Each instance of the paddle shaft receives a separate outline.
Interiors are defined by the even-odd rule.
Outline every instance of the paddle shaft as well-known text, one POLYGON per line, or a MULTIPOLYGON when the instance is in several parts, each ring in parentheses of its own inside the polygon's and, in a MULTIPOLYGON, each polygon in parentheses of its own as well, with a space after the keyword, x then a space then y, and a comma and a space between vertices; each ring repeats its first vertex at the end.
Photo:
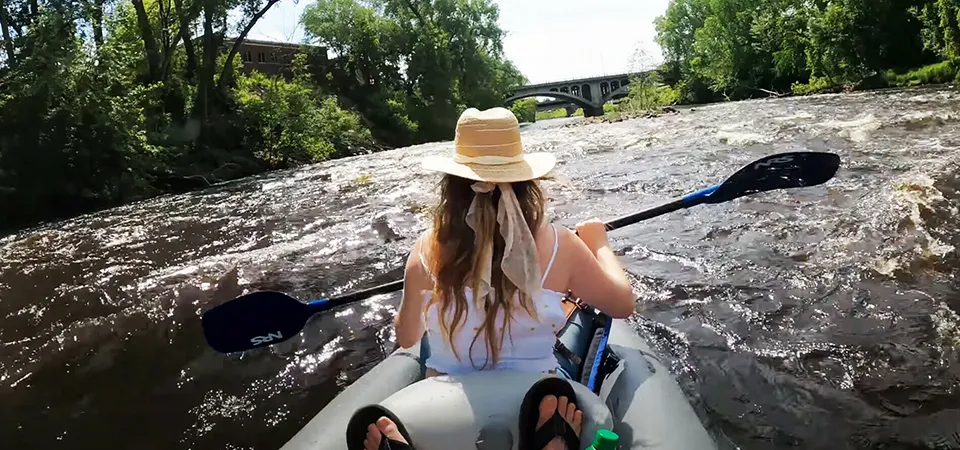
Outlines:
POLYGON ((663 204, 659 206, 615 219, 605 224, 607 230, 610 231, 645 220, 682 209, 687 206, 682 199, 663 204))
POLYGON ((606 223, 606 229, 610 231, 648 219, 703 203, 708 196, 718 189, 720 185, 715 185, 687 195, 677 200, 666 203, 656 207, 632 214, 623 216, 606 223))
MULTIPOLYGON (((299 333, 312 315, 378 295, 398 291, 403 288, 403 280, 399 280, 337 297, 304 303, 281 292, 267 291, 250 293, 208 310, 203 315, 204 334, 212 347, 223 353, 247 350, 273 344, 290 338, 299 333)), ((814 186, 825 183, 834 176, 840 165, 840 156, 824 152, 790 152, 768 156, 743 167, 721 183, 647 210, 615 219, 604 224, 605 229, 609 231, 668 213, 702 204, 719 204, 748 195, 774 190, 814 186)))

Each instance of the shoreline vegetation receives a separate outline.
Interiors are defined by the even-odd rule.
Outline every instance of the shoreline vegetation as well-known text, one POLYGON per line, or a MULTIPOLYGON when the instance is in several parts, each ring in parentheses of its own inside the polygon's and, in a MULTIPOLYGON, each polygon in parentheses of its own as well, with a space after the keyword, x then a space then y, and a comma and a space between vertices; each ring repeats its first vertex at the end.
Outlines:
MULTIPOLYGON (((772 98, 781 98, 825 94, 847 93, 895 88, 908 88, 922 86, 952 86, 960 82, 960 62, 947 60, 900 73, 891 70, 879 76, 854 83, 832 85, 821 81, 816 84, 798 84, 792 90, 782 93, 771 92, 764 96, 753 96, 737 100, 772 98)), ((575 126, 601 122, 615 122, 637 118, 651 118, 666 114, 671 114, 679 112, 674 106, 696 106, 735 100, 717 100, 703 103, 689 102, 682 103, 668 100, 661 100, 644 106, 616 104, 609 103, 603 106, 606 114, 565 126, 575 126)), ((583 116, 583 111, 580 107, 571 115, 563 107, 544 111, 536 111, 535 120, 526 120, 531 122, 561 118, 583 116)))
MULTIPOLYGON (((244 3, 191 0, 89 0, 38 4, 31 0, 13 0, 0 7, 0 234, 167 193, 184 192, 262 172, 426 142, 452 139, 457 115, 467 107, 496 107, 527 79, 503 54, 504 31, 498 26, 499 10, 491 1, 427 0, 314 0, 299 19, 312 46, 303 46, 283 77, 244 70, 239 44, 262 16, 280 0, 251 0, 244 3), (238 24, 228 24, 227 14, 240 18, 238 24)), ((631 71, 655 70, 649 75, 631 80, 628 96, 604 106, 604 116, 582 122, 613 121, 676 112, 670 105, 692 105, 749 99, 955 83, 960 67, 960 0, 672 0, 664 14, 655 21, 656 41, 663 53, 663 64, 651 64, 645 54, 633 55, 631 71)), ((522 123, 567 116, 567 110, 537 111, 536 99, 524 99, 509 106, 522 123)))
POLYGON ((10 0, 0 5, 0 234, 167 193, 184 192, 263 172, 419 143, 452 139, 458 114, 469 105, 484 108, 501 105, 512 87, 527 83, 523 76, 504 55, 498 8, 490 0, 311 0, 299 20, 311 45, 302 47, 283 76, 244 71, 243 60, 283 64, 276 53, 241 54, 239 46, 250 31, 279 0, 222 1, 190 0, 101 0, 61 1, 10 0))
MULTIPOLYGON (((758 98, 846 92, 957 82, 960 66, 960 0, 671 0, 666 12, 655 20, 656 42, 663 52, 664 62, 660 65, 642 64, 632 67, 632 71, 657 70, 645 79, 631 79, 629 96, 599 120, 620 120, 624 116, 633 117, 658 114, 661 107, 669 105, 693 105, 758 98), (649 102, 636 100, 645 97, 657 100, 649 102)), ((537 113, 541 119, 567 116, 564 110, 537 113)))

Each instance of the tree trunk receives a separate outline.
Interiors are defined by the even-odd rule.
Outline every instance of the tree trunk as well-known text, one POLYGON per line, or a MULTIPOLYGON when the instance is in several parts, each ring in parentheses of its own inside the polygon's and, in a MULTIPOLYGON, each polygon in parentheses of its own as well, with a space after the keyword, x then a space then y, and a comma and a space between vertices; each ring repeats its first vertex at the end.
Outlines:
POLYGON ((417 19, 421 26, 421 28, 425 28, 427 24, 420 12, 412 2, 411 0, 405 0, 406 5, 411 12, 417 19))
POLYGON ((180 36, 184 44, 184 49, 186 56, 186 80, 193 81, 196 77, 198 66, 196 56, 196 51, 190 29, 190 25, 191 19, 184 10, 182 6, 181 0, 173 0, 175 9, 179 22, 179 28, 180 36))
POLYGON ((238 51, 239 47, 248 34, 262 16, 274 5, 280 0, 268 0, 265 6, 258 11, 250 20, 235 40, 231 49, 228 54, 217 85, 217 90, 220 91, 224 89, 233 78, 233 66, 232 61, 238 51))
POLYGON ((149 78, 152 83, 161 79, 161 64, 159 52, 152 28, 142 0, 131 0, 136 12, 138 24, 146 53, 148 66, 149 78))
POLYGON ((162 73, 162 80, 166 80, 169 75, 170 69, 174 60, 174 54, 183 34, 179 34, 172 39, 172 41, 165 47, 163 55, 164 55, 161 69, 162 73))
POLYGON ((98 50, 103 46, 103 14, 104 0, 94 0, 93 3, 92 20, 92 24, 94 37, 94 41, 98 50))
POLYGON ((16 57, 12 40, 9 31, 9 17, 6 6, 6 0, 0 0, 0 32, 2 32, 3 45, 7 56, 8 65, 12 67, 15 63, 16 57))
POLYGON ((203 11, 203 36, 202 40, 203 56, 200 67, 197 89, 197 95, 194 105, 194 116, 199 118, 201 122, 200 133, 200 143, 207 143, 209 136, 208 126, 211 101, 211 93, 213 89, 213 82, 217 52, 213 25, 216 0, 205 0, 203 11))

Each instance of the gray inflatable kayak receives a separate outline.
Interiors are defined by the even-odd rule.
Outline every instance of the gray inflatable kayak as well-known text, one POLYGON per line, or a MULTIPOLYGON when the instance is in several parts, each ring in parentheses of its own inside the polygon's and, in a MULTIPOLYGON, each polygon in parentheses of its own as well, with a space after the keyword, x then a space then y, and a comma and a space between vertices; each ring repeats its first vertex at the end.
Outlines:
MULTIPOLYGON (((429 355, 429 345, 424 340, 413 348, 399 349, 347 388, 312 419, 280 450, 347 450, 346 431, 353 412, 367 405, 378 405, 393 413, 403 424, 417 450, 518 450, 518 425, 520 408, 526 392, 545 375, 504 371, 483 371, 465 375, 424 378, 424 361, 429 355)), ((628 323, 618 319, 611 319, 593 308, 567 301, 568 323, 559 334, 555 350, 561 366, 572 378, 578 404, 585 414, 580 449, 586 448, 599 428, 611 429, 620 436, 620 449, 704 450, 718 448, 672 376, 628 323)))

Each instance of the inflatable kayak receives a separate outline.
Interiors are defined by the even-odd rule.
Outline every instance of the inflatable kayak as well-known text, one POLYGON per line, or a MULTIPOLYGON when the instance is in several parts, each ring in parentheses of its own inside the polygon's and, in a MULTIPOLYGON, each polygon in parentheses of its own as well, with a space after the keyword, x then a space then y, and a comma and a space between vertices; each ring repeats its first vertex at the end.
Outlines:
MULTIPOLYGON (((356 450, 354 441, 348 449, 347 426, 356 411, 372 405, 390 413, 401 422, 417 450, 517 450, 520 442, 521 403, 533 386, 548 375, 505 371, 483 371, 464 375, 424 378, 424 362, 429 355, 429 346, 425 339, 412 348, 397 350, 342 392, 297 433, 281 450, 356 450)), ((593 308, 574 301, 564 300, 568 323, 558 334, 555 352, 565 377, 569 377, 584 417, 580 449, 588 447, 598 429, 610 429, 619 435, 619 448, 623 450, 653 449, 686 450, 717 449, 716 444, 704 427, 672 376, 628 323, 618 319, 612 319, 593 308)))

